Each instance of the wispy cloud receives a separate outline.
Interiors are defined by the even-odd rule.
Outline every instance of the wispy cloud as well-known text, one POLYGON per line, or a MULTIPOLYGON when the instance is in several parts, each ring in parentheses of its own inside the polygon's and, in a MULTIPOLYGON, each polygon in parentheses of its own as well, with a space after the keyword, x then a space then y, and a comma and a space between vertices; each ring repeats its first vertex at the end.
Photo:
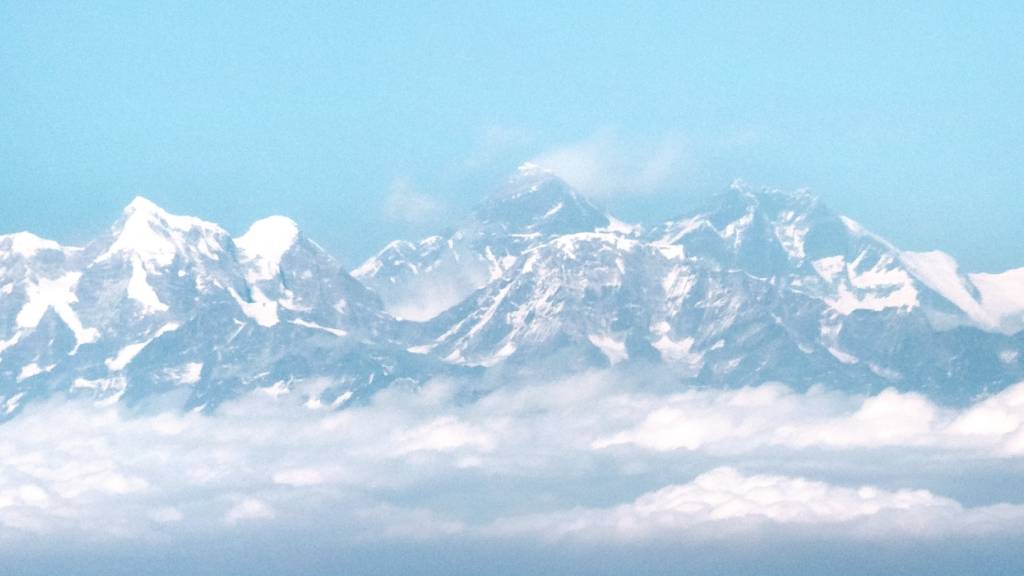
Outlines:
POLYGON ((693 161, 684 138, 667 136, 653 142, 634 142, 625 140, 608 130, 602 130, 583 140, 548 150, 533 158, 532 162, 551 170, 582 191, 598 197, 608 197, 620 195, 641 195, 659 191, 682 180, 691 169, 693 161))
POLYGON ((225 516, 225 522, 233 525, 242 522, 274 518, 274 512, 268 504, 261 500, 254 498, 245 498, 239 502, 229 510, 225 516))
POLYGON ((517 157, 534 139, 533 135, 527 130, 520 127, 497 125, 489 125, 479 131, 472 149, 464 161, 464 169, 475 170, 505 160, 510 157, 517 157))
POLYGON ((397 178, 391 184, 384 202, 384 214, 387 219, 398 223, 418 225, 433 223, 444 213, 444 205, 439 199, 419 191, 412 182, 404 178, 397 178))

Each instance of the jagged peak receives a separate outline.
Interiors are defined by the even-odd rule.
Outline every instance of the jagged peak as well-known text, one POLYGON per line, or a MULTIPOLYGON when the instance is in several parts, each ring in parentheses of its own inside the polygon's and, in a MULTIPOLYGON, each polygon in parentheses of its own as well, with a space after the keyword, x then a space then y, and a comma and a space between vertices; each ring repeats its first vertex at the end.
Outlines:
POLYGON ((739 219, 763 218, 769 221, 799 219, 813 215, 835 217, 816 194, 806 188, 790 190, 768 187, 756 188, 741 179, 735 179, 728 187, 715 193, 696 210, 684 216, 670 220, 665 225, 690 222, 696 219, 709 221, 719 228, 739 219))
POLYGON ((209 258, 216 259, 220 246, 219 238, 228 236, 226 232, 216 224, 191 216, 182 216, 171 214, 144 196, 137 196, 122 210, 122 216, 112 228, 113 240, 105 252, 98 257, 96 261, 104 261, 116 254, 127 254, 138 256, 142 261, 161 266, 169 265, 178 253, 193 250, 209 258), (198 238, 187 238, 193 234, 198 232, 198 238))
POLYGON ((652 237, 670 244, 693 242, 714 253, 716 258, 733 257, 747 258, 747 267, 769 266, 772 259, 801 263, 811 256, 842 251, 849 224, 823 204, 819 197, 806 188, 787 190, 766 187, 758 189, 737 178, 727 188, 715 194, 698 209, 683 217, 671 220, 652 231, 652 237))
POLYGON ((122 210, 123 218, 114 226, 122 231, 134 225, 151 227, 170 228, 178 230, 189 230, 195 228, 201 228, 221 233, 225 232, 218 225, 193 216, 185 216, 172 214, 144 196, 137 196, 122 210))
POLYGON ((140 195, 141 196, 135 196, 123 210, 124 216, 131 216, 136 214, 167 215, 165 210, 149 199, 140 195))
POLYGON ((526 162, 518 167, 516 171, 507 179, 506 184, 492 195, 491 199, 512 199, 541 191, 549 191, 555 189, 571 194, 577 194, 570 185, 552 170, 530 162, 526 162))
POLYGON ((742 199, 749 204, 758 205, 767 203, 776 204, 813 206, 820 203, 820 197, 806 187, 788 190, 772 187, 766 187, 756 188, 741 178, 735 178, 726 189, 719 192, 713 197, 718 201, 725 199, 742 199))
POLYGON ((554 217, 561 212, 572 213, 583 212, 603 216, 603 212, 553 171, 530 162, 521 165, 503 186, 490 195, 477 210, 478 217, 485 220, 510 220, 521 221, 525 219, 535 221, 554 217))

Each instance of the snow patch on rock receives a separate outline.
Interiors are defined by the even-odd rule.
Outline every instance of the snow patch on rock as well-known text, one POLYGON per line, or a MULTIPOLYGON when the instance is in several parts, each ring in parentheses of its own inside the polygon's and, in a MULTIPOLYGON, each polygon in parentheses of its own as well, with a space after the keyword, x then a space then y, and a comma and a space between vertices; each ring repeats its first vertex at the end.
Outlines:
POLYGON ((82 275, 80 272, 72 272, 55 279, 40 278, 37 283, 25 281, 25 289, 28 299, 16 317, 16 322, 19 327, 26 329, 35 329, 48 309, 53 308, 58 315, 74 334, 78 345, 94 342, 99 338, 99 330, 84 327, 71 305, 79 301, 74 291, 82 275))

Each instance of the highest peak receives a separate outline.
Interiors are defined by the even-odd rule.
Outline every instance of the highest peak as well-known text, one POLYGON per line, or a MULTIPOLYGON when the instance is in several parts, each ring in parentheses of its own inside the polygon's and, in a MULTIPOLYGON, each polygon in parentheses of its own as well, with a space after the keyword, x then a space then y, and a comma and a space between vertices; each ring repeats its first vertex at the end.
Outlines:
POLYGON ((520 165, 516 170, 507 180, 504 187, 495 194, 499 197, 515 197, 544 189, 555 188, 568 192, 573 192, 570 186, 552 170, 531 162, 527 162, 520 165))
POLYGON ((609 221, 604 213, 552 171, 530 162, 520 166, 501 188, 491 195, 476 211, 477 218, 482 222, 499 224, 510 230, 549 232, 582 231, 607 226, 609 221))
POLYGON ((496 202, 513 201, 526 196, 547 195, 573 197, 577 197, 578 193, 565 181, 557 175, 554 171, 531 162, 526 162, 519 166, 513 174, 506 180, 505 184, 489 197, 489 201, 496 202))

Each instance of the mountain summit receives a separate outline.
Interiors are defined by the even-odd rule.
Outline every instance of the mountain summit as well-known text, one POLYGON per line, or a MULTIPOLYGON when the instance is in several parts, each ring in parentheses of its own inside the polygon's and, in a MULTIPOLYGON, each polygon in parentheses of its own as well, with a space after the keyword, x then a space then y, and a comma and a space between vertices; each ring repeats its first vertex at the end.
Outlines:
POLYGON ((568 233, 605 227, 610 223, 610 217, 552 172, 533 164, 528 163, 521 166, 507 182, 505 186, 494 193, 475 210, 474 219, 484 227, 501 227, 509 233, 527 234, 536 233, 547 235, 568 233))
POLYGON ((442 236, 432 236, 417 242, 394 241, 353 271, 355 277, 380 294, 392 314, 411 320, 427 320, 465 299, 471 293, 503 275, 523 252, 532 246, 560 235, 610 227, 618 222, 553 173, 532 164, 524 164, 503 186, 488 196, 456 230, 442 236))

